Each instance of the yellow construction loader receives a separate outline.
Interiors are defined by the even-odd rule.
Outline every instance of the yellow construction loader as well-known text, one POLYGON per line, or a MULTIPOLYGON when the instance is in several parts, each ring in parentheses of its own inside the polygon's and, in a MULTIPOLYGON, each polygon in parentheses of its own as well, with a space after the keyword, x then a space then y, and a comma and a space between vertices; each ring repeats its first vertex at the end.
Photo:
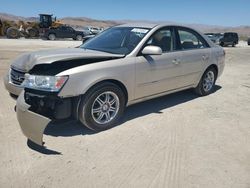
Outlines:
POLYGON ((52 27, 56 28, 57 27, 63 25, 61 22, 52 17, 54 15, 50 14, 39 14, 40 18, 39 22, 33 22, 17 21, 1 20, 0 18, 0 36, 7 36, 7 38, 18 38, 22 37, 31 38, 35 38, 43 35, 43 33, 47 30, 52 27))

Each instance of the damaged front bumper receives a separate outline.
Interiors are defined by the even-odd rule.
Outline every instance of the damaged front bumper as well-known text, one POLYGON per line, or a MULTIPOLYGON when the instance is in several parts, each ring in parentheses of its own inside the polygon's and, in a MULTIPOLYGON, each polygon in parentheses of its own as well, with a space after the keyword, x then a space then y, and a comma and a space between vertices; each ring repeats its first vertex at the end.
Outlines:
POLYGON ((43 134, 45 129, 50 123, 68 119, 77 119, 77 107, 80 99, 79 97, 65 98, 61 98, 56 95, 57 94, 39 92, 31 91, 26 89, 22 91, 17 100, 16 108, 17 118, 19 122, 22 131, 25 136, 30 140, 39 145, 43 146, 44 142, 43 141, 43 134))
POLYGON ((29 110, 30 106, 25 102, 24 95, 24 91, 22 91, 17 100, 16 111, 18 120, 22 131, 25 136, 30 140, 37 144, 42 146, 43 144, 43 135, 44 131, 47 126, 51 121, 51 119, 33 112, 29 110))

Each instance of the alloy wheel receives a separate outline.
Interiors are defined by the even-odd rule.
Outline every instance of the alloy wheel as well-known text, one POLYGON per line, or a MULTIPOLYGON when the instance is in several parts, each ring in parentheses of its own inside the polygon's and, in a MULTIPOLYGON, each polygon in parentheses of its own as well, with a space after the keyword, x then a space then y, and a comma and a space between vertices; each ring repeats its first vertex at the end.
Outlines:
POLYGON ((101 93, 94 101, 92 105, 91 112, 92 117, 95 122, 99 124, 105 124, 110 122, 115 118, 118 113, 120 105, 119 97, 113 92, 109 91, 108 91, 101 93))
POLYGON ((213 71, 208 71, 205 76, 203 82, 203 88, 205 92, 207 92, 211 90, 214 84, 215 76, 213 71))

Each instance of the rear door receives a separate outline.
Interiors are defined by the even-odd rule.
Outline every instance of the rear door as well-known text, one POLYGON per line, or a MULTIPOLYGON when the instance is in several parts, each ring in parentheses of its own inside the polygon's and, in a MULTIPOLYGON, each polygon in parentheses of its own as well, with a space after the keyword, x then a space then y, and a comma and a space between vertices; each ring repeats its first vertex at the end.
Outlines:
POLYGON ((177 42, 178 46, 177 49, 182 52, 182 55, 180 60, 181 74, 179 79, 180 83, 179 82, 179 87, 187 87, 192 86, 199 80, 200 76, 203 72, 206 65, 211 57, 211 49, 207 43, 200 34, 199 34, 195 31, 191 29, 183 27, 176 27, 175 31, 178 39, 177 42))

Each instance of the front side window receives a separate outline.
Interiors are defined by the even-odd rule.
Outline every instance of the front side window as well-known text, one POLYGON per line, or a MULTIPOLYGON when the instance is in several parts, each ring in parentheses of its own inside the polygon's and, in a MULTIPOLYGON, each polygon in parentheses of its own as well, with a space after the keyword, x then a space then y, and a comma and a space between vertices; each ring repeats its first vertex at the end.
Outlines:
POLYGON ((113 27, 101 33, 95 37, 91 39, 82 45, 81 44, 80 48, 94 50, 106 52, 110 53, 126 55, 133 51, 134 49, 149 31, 149 29, 145 28, 124 27, 113 27))
POLYGON ((183 50, 195 49, 199 49, 208 47, 204 40, 204 39, 201 38, 201 36, 199 36, 193 32, 188 30, 186 30, 178 29, 178 31, 180 42, 180 48, 183 50))
POLYGON ((151 36, 146 45, 152 45, 157 46, 161 48, 163 52, 168 52, 173 50, 173 39, 171 30, 169 28, 165 28, 157 31, 151 36))

